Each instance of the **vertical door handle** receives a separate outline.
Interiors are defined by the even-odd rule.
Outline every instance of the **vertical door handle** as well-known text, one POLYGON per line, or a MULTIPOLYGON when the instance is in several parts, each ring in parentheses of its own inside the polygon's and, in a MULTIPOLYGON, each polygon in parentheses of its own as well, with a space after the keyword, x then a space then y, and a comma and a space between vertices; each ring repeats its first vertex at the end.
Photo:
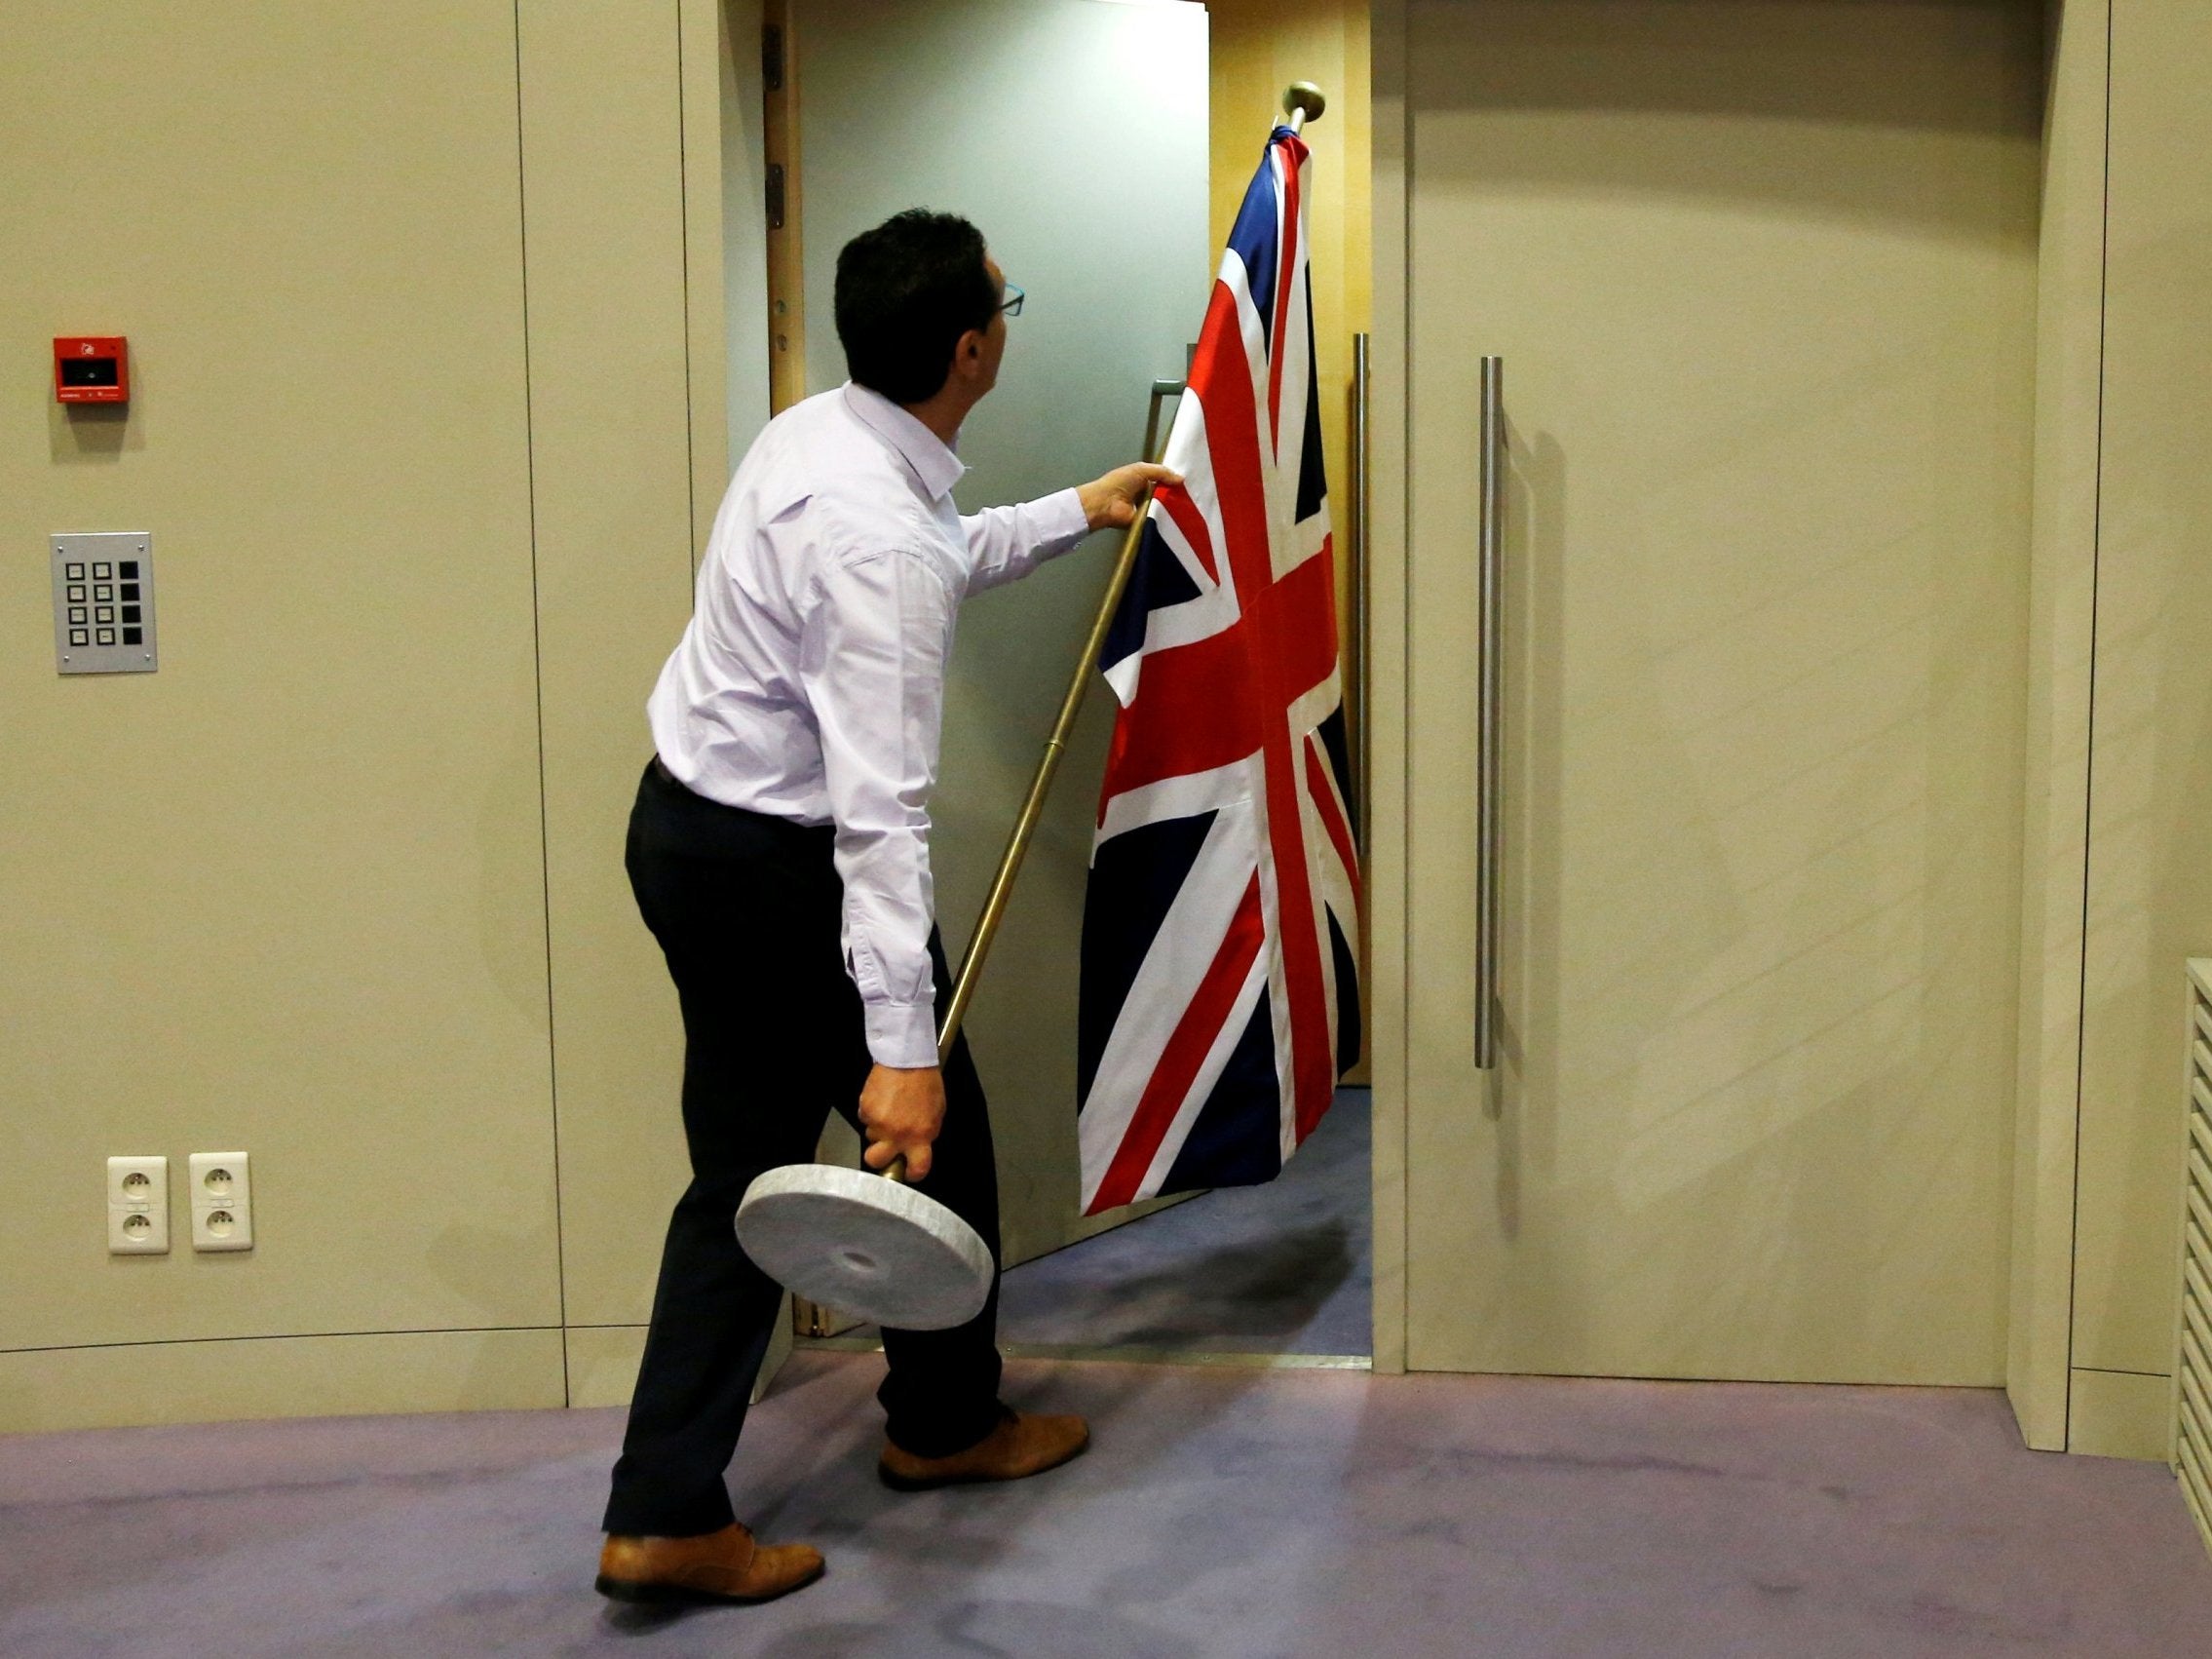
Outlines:
POLYGON ((1504 480, 1507 443, 1502 407, 1503 359, 1484 356, 1480 365, 1478 578, 1481 643, 1478 692, 1477 867, 1476 872, 1477 945, 1474 1024, 1475 1066, 1493 1068, 1498 1061, 1500 905, 1502 819, 1502 733, 1504 480))

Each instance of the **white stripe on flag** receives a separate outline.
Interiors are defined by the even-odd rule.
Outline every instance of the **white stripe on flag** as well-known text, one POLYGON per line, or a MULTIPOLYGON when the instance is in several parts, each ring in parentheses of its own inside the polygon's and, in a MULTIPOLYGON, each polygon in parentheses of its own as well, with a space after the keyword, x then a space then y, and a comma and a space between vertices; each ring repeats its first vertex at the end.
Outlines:
POLYGON ((1254 858, 1253 812, 1248 801, 1230 804, 1219 813, 1157 932, 1120 1008, 1078 1120, 1087 1209, 1113 1161, 1147 1084, 1219 951, 1250 880, 1254 858))

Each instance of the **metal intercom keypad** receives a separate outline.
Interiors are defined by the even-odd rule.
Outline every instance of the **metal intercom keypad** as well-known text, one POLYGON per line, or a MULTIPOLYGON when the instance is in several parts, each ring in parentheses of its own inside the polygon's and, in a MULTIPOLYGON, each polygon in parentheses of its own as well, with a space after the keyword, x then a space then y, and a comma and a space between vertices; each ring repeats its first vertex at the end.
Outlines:
POLYGON ((158 668, 151 537, 146 531, 57 534, 51 538, 56 649, 59 674, 153 673, 158 668))

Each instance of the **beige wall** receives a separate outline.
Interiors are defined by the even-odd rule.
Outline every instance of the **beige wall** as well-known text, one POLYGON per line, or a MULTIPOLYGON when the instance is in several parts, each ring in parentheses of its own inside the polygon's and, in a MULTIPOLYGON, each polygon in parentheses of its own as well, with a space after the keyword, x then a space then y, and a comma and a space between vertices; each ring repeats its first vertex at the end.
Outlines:
POLYGON ((79 6, 15 5, 0 64, 0 140, 10 211, 0 217, 0 1129, 20 1192, 0 1305, 0 1428, 294 1411, 560 1403, 570 1325, 596 1396, 628 1388, 621 1354, 645 1315, 665 1208, 680 1181, 672 997, 623 887, 621 823, 647 745, 638 705, 687 608, 692 550, 720 492, 724 462, 716 14, 708 0, 593 8, 501 0, 389 5, 369 13, 232 1, 134 7, 130 27, 79 6), (163 669, 152 676, 60 679, 50 661, 45 536, 57 529, 149 529, 162 591, 163 669), (181 1221, 183 1155, 221 1146, 254 1154, 257 1249, 242 1256, 194 1255, 181 1221), (166 1258, 106 1255, 100 1180, 107 1155, 170 1155, 177 1246, 166 1258), (135 396, 126 418, 60 413, 46 389, 49 334, 112 330, 132 336, 135 396), (89 119, 79 101, 84 61, 124 93, 89 119))

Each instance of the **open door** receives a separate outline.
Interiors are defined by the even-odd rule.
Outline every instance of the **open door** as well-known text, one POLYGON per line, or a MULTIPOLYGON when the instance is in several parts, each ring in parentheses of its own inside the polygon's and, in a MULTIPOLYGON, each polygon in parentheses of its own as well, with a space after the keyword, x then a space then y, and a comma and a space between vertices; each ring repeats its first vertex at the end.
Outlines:
MULTIPOLYGON (((830 390, 845 378, 831 311, 835 255, 849 238, 907 207, 959 212, 981 227, 1008 279, 1027 291, 996 391, 972 417, 960 447, 972 470, 955 492, 964 511, 1043 494, 1138 457, 1153 381, 1179 378, 1209 290, 1206 16, 1202 7, 1100 4, 1095 0, 796 0, 787 13, 787 58, 798 143, 783 190, 802 215, 806 391, 830 390)), ((1080 923, 1097 784, 1112 724, 1106 696, 1087 706, 966 1025, 989 1095, 998 1152, 1005 1262, 1011 1266, 1140 1212, 1086 1223, 1078 1215, 1075 1056, 1080 923)), ((1027 580, 965 605, 951 671, 932 847, 939 923, 957 964, 1103 591, 1116 537, 1104 535, 1027 580)), ((851 1133, 833 1122, 829 1157, 857 1156, 851 1133)))

